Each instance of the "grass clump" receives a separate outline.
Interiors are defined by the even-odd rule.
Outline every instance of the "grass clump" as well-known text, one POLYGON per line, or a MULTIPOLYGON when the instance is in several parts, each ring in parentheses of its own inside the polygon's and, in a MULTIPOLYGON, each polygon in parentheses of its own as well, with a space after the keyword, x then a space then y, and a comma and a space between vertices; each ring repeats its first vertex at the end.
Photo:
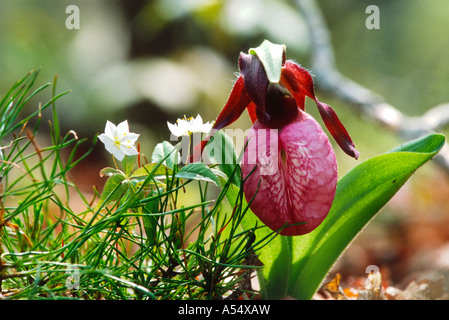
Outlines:
POLYGON ((186 169, 170 160, 178 148, 163 141, 164 148, 154 148, 152 162, 140 156, 128 156, 116 167, 103 169, 100 174, 107 179, 102 191, 90 199, 67 177, 70 170, 86 157, 89 152, 77 157, 80 144, 90 142, 78 138, 74 131, 61 135, 55 102, 68 92, 55 94, 56 85, 46 84, 34 89, 38 71, 33 71, 13 85, 0 102, 0 141, 1 147, 0 172, 0 298, 5 299, 220 299, 254 298, 258 293, 250 286, 254 270, 261 267, 256 255, 272 238, 273 234, 262 239, 255 239, 256 225, 248 229, 243 228, 241 222, 248 210, 240 187, 235 203, 228 203, 227 193, 229 188, 236 188, 235 181, 242 181, 238 165, 224 175, 216 166, 197 165, 186 169), (51 108, 49 147, 40 147, 38 141, 43 112, 51 108), (51 99, 24 117, 25 105, 33 103, 46 89, 52 89, 51 99), (196 192, 201 200, 195 205, 183 205, 181 195, 186 192, 196 192), (82 210, 72 208, 73 198, 82 203, 82 210), (196 175, 186 177, 185 172, 192 172, 196 175), (211 188, 216 196, 211 200, 211 188))

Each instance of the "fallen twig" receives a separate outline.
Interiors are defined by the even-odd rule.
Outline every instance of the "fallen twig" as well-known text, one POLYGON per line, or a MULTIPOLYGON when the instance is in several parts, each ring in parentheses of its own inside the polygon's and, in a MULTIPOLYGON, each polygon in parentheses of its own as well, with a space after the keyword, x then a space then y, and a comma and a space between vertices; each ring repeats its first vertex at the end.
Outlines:
MULTIPOLYGON (((330 35, 320 10, 314 0, 296 0, 295 3, 302 14, 309 30, 312 49, 312 69, 319 80, 317 84, 320 88, 352 106, 358 113, 376 122, 394 132, 405 140, 415 139, 427 134, 438 131, 449 125, 449 103, 441 104, 432 108, 420 117, 409 117, 388 103, 379 95, 346 77, 339 72, 336 66, 334 52, 330 42, 330 35)), ((435 162, 449 175, 449 146, 446 142, 444 147, 435 158, 435 162)))

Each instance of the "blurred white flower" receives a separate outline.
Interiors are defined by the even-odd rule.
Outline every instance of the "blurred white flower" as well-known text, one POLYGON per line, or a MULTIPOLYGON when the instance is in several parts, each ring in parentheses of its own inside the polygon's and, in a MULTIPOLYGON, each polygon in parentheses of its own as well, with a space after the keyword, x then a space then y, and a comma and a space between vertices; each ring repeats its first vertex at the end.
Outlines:
POLYGON ((112 154, 116 158, 120 161, 125 157, 125 155, 131 156, 139 154, 134 145, 139 136, 139 134, 129 132, 129 128, 127 119, 116 126, 108 120, 105 127, 105 132, 99 135, 98 138, 104 143, 106 150, 112 154))
POLYGON ((172 134, 178 137, 181 136, 188 136, 192 133, 198 132, 207 133, 212 129, 213 123, 208 122, 204 123, 199 113, 196 118, 190 117, 192 118, 186 119, 184 116, 184 119, 178 119, 176 123, 174 124, 167 122, 168 127, 172 134))

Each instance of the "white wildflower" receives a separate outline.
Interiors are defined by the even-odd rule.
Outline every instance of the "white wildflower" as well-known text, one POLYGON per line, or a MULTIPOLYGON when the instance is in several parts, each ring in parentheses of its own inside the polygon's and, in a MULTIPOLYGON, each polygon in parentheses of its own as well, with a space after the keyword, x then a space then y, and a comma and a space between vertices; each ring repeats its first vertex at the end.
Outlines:
POLYGON ((172 134, 178 137, 181 136, 188 136, 193 133, 198 132, 207 133, 212 129, 213 123, 208 122, 204 123, 199 113, 196 118, 190 117, 192 118, 186 119, 184 116, 184 119, 178 119, 176 123, 174 124, 167 122, 168 127, 172 134))
POLYGON ((127 119, 116 126, 108 120, 105 127, 105 132, 99 135, 98 137, 104 144, 107 151, 114 155, 120 162, 126 155, 130 156, 137 155, 138 152, 135 146, 135 143, 139 136, 139 134, 129 132, 129 128, 127 119))

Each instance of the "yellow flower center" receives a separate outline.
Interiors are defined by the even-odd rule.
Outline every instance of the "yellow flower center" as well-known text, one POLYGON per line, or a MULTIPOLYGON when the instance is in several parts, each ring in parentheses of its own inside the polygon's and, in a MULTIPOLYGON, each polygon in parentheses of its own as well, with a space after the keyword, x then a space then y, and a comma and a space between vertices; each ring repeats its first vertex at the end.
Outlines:
POLYGON ((179 123, 179 120, 190 121, 194 119, 195 118, 191 117, 187 118, 184 114, 184 118, 182 119, 177 119, 177 123, 179 123))
POLYGON ((118 149, 119 148, 120 148, 121 143, 120 142, 118 139, 118 137, 115 137, 114 140, 115 140, 114 143, 118 149))

